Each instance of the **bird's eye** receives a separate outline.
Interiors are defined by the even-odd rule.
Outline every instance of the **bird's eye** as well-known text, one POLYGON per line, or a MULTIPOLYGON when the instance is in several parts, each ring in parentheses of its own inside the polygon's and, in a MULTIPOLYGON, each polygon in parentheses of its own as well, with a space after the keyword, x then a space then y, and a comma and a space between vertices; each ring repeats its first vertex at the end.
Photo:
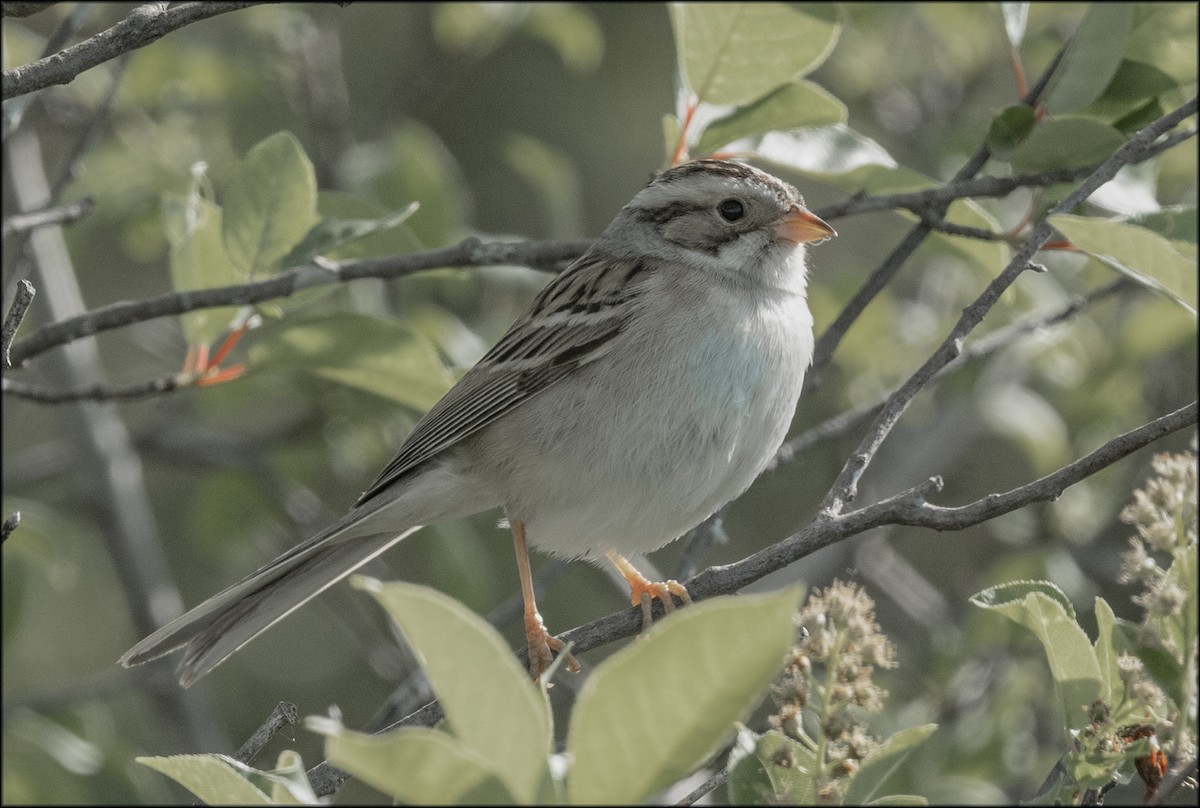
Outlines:
POLYGON ((745 214, 745 209, 742 202, 733 198, 722 200, 717 206, 717 211, 722 218, 729 222, 735 222, 741 219, 745 214))

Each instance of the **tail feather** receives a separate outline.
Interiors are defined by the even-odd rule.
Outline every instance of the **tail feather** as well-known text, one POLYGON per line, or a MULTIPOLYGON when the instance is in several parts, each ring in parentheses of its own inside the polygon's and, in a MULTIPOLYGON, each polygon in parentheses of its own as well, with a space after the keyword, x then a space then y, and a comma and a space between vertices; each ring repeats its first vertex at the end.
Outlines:
POLYGON ((362 534, 350 529, 355 523, 346 520, 305 542, 143 639, 121 657, 120 664, 127 667, 140 664, 186 646, 186 651, 179 669, 181 683, 185 688, 210 671, 256 636, 326 589, 419 528, 362 534))

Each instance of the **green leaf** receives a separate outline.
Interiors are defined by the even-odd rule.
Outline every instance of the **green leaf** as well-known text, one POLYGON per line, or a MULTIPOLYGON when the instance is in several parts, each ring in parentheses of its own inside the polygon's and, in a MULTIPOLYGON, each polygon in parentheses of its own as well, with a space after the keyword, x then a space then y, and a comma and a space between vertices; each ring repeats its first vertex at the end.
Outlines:
POLYGON ((1035 123, 1035 113, 1030 107, 1023 105, 1014 105, 1003 110, 994 117, 990 125, 987 140, 988 147, 992 155, 1000 159, 1008 159, 1014 148, 1022 142, 1033 130, 1035 123))
MULTIPOLYGON (((420 250, 424 245, 416 238, 407 219, 396 227, 378 230, 355 240, 325 251, 325 257, 334 260, 341 260, 405 254, 420 250)), ((319 191, 318 196, 318 213, 322 218, 334 220, 362 220, 385 221, 405 210, 410 206, 403 206, 397 210, 389 208, 374 199, 345 192, 319 191)), ((420 205, 415 202, 409 205, 420 205)))
POLYGON ((354 586, 372 593, 408 639, 443 707, 447 725, 466 750, 484 761, 518 801, 535 803, 549 779, 548 762, 552 742, 551 719, 545 693, 531 682, 502 637, 479 616, 452 598, 431 588, 404 583, 384 583, 360 575, 350 579, 354 586))
POLYGON ((821 87, 808 81, 798 81, 786 85, 756 101, 710 123, 701 135, 696 148, 700 154, 710 154, 725 145, 742 138, 760 135, 770 131, 846 123, 847 110, 844 104, 821 87))
POLYGON ((899 794, 897 795, 887 795, 874 800, 867 804, 873 806, 924 806, 929 804, 928 799, 922 796, 914 795, 899 794))
POLYGON ((1031 173, 1100 164, 1125 143, 1125 138, 1116 129, 1093 118, 1064 116, 1043 122, 1033 130, 1026 139, 1014 148, 1009 160, 1017 173, 1031 173))
POLYGON ((419 207, 418 202, 413 202, 405 207, 386 216, 376 219, 342 219, 322 218, 306 233, 302 239, 280 262, 282 269, 308 263, 316 256, 326 254, 371 235, 392 229, 407 220, 419 207))
POLYGON ((1197 267, 1194 258, 1183 255, 1176 246, 1156 233, 1137 225, 1073 215, 1060 214, 1050 217, 1049 222, 1077 247, 1100 260, 1123 275, 1148 288, 1166 295, 1186 309, 1194 318, 1197 314, 1197 267))
POLYGON ((136 757, 136 761, 169 777, 190 791, 207 805, 271 805, 272 801, 265 792, 250 782, 248 776, 261 773, 228 756, 215 754, 196 754, 159 757, 136 757))
POLYGON ((537 192, 542 202, 552 238, 568 238, 583 229, 581 203, 583 195, 577 170, 570 159, 560 152, 533 138, 520 135, 511 135, 504 145, 504 155, 507 162, 523 180, 537 192))
POLYGON ((738 720, 757 702, 768 682, 778 671, 795 634, 791 616, 801 596, 798 587, 767 595, 723 597, 697 604, 669 616, 597 667, 579 693, 569 732, 567 750, 574 761, 568 779, 568 799, 575 804, 635 803, 644 801, 694 769, 712 753, 738 720))
POLYGON ((1139 225, 1155 232, 1173 242, 1177 240, 1196 245, 1200 221, 1197 207, 1193 205, 1183 205, 1163 208, 1157 211, 1133 216, 1126 219, 1126 223, 1139 225))
POLYGON ((1098 633, 1094 648, 1102 678, 1103 686, 1100 697, 1109 707, 1115 707, 1123 698, 1124 686, 1119 674, 1117 663, 1118 654, 1114 645, 1115 616, 1110 605, 1102 598, 1096 597, 1094 608, 1097 623, 1098 633))
POLYGON ((1133 17, 1133 4, 1109 2, 1091 4, 1070 43, 1046 97, 1046 109, 1053 114, 1082 111, 1101 95, 1117 71, 1132 29, 1133 17))
POLYGON ((844 804, 851 805, 872 803, 881 787, 892 774, 897 771, 906 758, 937 729, 937 724, 927 724, 899 731, 890 737, 862 763, 859 769, 852 777, 845 791, 844 804))
POLYGON ((317 805, 319 801, 307 776, 301 756, 297 752, 290 750, 285 750, 279 754, 275 768, 269 775, 272 781, 271 800, 277 804, 290 805, 317 805))
MULTIPOLYGON (((245 277, 239 274, 225 251, 222 240, 222 209, 201 196, 194 186, 187 197, 168 195, 163 198, 163 212, 169 244, 169 262, 173 289, 178 292, 227 286, 245 281, 245 277)), ((238 311, 238 307, 221 307, 194 311, 181 315, 180 320, 186 340, 192 344, 210 344, 228 330, 238 311)))
POLYGON ((453 736, 440 730, 421 727, 406 727, 376 736, 344 729, 339 722, 326 718, 308 718, 305 723, 309 728, 327 736, 325 752, 329 762, 401 803, 417 805, 450 804, 510 804, 517 801, 501 780, 490 761, 453 736))
POLYGON ((1088 112, 1093 115, 1114 117, 1127 113, 1131 108, 1147 99, 1151 99, 1177 86, 1177 82, 1173 78, 1156 67, 1145 63, 1129 59, 1123 59, 1103 95, 1090 105, 1088 112))
POLYGON ((672 3, 669 7, 681 74, 687 88, 702 102, 713 104, 744 104, 812 71, 826 59, 836 43, 841 28, 836 7, 832 4, 750 3, 672 3))
POLYGON ((1179 86, 1194 83, 1197 78, 1197 30, 1195 5, 1187 3, 1140 3, 1135 6, 1133 30, 1124 53, 1125 58, 1150 65, 1170 76, 1179 86))
POLYGON ((885 149, 873 140, 842 124, 785 131, 771 131, 762 136, 736 141, 737 150, 751 152, 757 156, 785 167, 818 175, 833 175, 844 174, 865 166, 881 166, 894 169, 898 164, 885 149))
POLYGON ((256 340, 249 353, 250 364, 257 370, 285 370, 312 373, 322 378, 377 395, 421 413, 427 411, 450 387, 453 379, 427 340, 398 321, 355 314, 339 313, 304 319, 287 320, 279 327, 265 328, 263 336, 256 340))
POLYGON ((223 232, 225 248, 234 264, 247 276, 278 270, 281 261, 301 240, 316 221, 316 183, 313 165, 296 139, 290 132, 277 132, 253 147, 242 162, 225 193, 223 232))
POLYGON ((1058 587, 1047 581, 1018 581, 985 589, 970 598, 973 604, 996 611, 1034 633, 1043 645, 1064 712, 1066 727, 1079 728, 1087 724, 1086 708, 1096 700, 1102 691, 1103 678, 1097 657, 1087 636, 1076 622, 1074 610, 1069 601, 1058 587))
POLYGON ((526 13, 524 25, 530 34, 541 39, 555 50, 566 67, 576 73, 581 74, 591 73, 599 67, 604 53, 604 42, 603 31, 587 5, 562 3, 534 3, 525 7, 526 13))
MULTIPOLYGON (((816 772, 818 768, 814 751, 777 730, 771 730, 754 740, 754 745, 748 753, 731 753, 731 772, 729 780, 729 801, 736 805, 761 805, 780 804, 803 805, 816 804, 816 772)), ((743 730, 742 736, 753 734, 743 730)))

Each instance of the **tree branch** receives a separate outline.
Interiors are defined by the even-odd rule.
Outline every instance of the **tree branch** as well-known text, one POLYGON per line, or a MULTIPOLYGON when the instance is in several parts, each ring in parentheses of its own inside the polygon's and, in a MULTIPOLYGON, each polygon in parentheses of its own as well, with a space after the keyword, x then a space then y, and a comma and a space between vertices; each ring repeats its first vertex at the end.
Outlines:
POLYGON ((44 387, 6 378, 0 379, 0 393, 45 404, 56 404, 86 401, 112 401, 138 399, 175 391, 181 387, 179 375, 171 375, 157 378, 122 388, 114 388, 104 384, 98 384, 78 390, 63 390, 44 387))
POLYGON ((90 211, 94 204, 94 199, 90 196, 76 202, 57 207, 44 208, 40 210, 22 214, 15 214, 4 219, 0 231, 0 235, 7 237, 15 233, 28 231, 40 227, 55 224, 63 224, 73 222, 83 217, 90 211))
MULTIPOLYGON (((889 282, 930 233, 933 228, 922 220, 911 229, 904 239, 868 278, 827 329, 816 339, 811 372, 806 376, 804 389, 809 390, 818 385, 822 374, 844 336, 869 304, 889 282)), ((1022 100, 1022 104, 1032 107, 1036 105, 1062 60, 1070 44, 1069 39, 1059 49, 1034 86, 1022 100)), ((991 155, 985 141, 952 178, 951 184, 967 181, 980 171, 991 155)), ((951 202, 944 200, 929 204, 924 210, 935 219, 943 219, 951 202)))
POLYGON ((9 369, 12 365, 10 354, 12 342, 34 298, 36 291, 32 284, 26 280, 20 280, 16 287, 14 299, 0 331, 0 360, 5 370, 9 369))
POLYGON ((870 430, 848 461, 822 501, 820 512, 826 515, 839 514, 856 495, 858 480, 912 399, 938 371, 961 353, 963 340, 980 322, 1006 289, 1030 266, 1034 255, 1051 236, 1053 229, 1048 220, 1049 216, 1073 209, 1114 176, 1120 168, 1146 149, 1160 136, 1197 111, 1197 100, 1194 96, 1190 101, 1146 126, 1118 150, 1072 192, 1051 209, 1005 268, 964 311, 958 322, 943 342, 912 376, 891 396, 870 430))
POLYGON ((0 81, 0 96, 7 100, 54 85, 69 84, 79 74, 100 64, 149 44, 173 31, 195 22, 254 5, 259 2, 190 2, 168 9, 165 3, 147 3, 137 7, 119 23, 77 44, 34 62, 5 70, 0 81))
POLYGON ((473 236, 454 246, 420 253, 351 261, 310 263, 258 281, 212 289, 169 293, 143 300, 117 302, 40 328, 12 346, 13 365, 19 365, 50 348, 104 331, 155 318, 180 314, 199 309, 235 305, 248 305, 268 300, 288 297, 303 289, 368 277, 391 279, 430 269, 461 266, 522 265, 537 269, 556 268, 581 254, 590 245, 591 241, 483 243, 473 236))

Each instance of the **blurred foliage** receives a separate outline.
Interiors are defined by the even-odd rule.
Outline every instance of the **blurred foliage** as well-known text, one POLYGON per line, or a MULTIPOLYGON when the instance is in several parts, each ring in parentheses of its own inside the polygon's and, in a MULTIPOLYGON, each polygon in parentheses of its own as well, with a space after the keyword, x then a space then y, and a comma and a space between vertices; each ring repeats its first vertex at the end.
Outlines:
MULTIPOLYGON (((886 193, 938 187, 985 141, 996 148, 983 174, 1005 175, 1100 160, 1146 123, 1196 93, 1196 7, 1191 4, 863 4, 762 7, 745 16, 698 6, 444 3, 257 6, 197 23, 62 85, 4 104, 4 124, 36 135, 51 179, 67 175, 63 202, 94 196, 92 212, 63 231, 88 306, 235 281, 235 272, 273 273, 316 253, 332 259, 393 254, 449 245, 468 235, 545 239, 594 236, 682 143, 695 155, 733 148, 755 151, 817 209, 859 191, 886 193), (267 254, 226 251, 229 207, 268 208, 274 182, 304 203, 259 220, 259 235, 287 230, 267 254), (1008 50, 1014 47, 1031 83, 1076 30, 1043 120, 1012 110, 1019 99, 1008 50), (778 36, 791 61, 729 45, 725 36, 778 36), (77 163, 68 162, 94 120, 104 123, 77 163)), ((119 405, 143 460, 149 497, 185 603, 195 604, 342 513, 390 457, 419 411, 498 337, 546 279, 527 269, 497 266, 317 288, 258 309, 264 320, 232 353, 248 373, 227 383, 119 405), (366 348, 354 321, 400 351, 366 348)), ((858 501, 867 504, 939 473, 947 482, 938 504, 958 504, 1022 484, 1196 397, 1197 334, 1195 312, 1197 150, 1188 142, 1121 174, 1058 224, 1083 252, 1043 252, 1047 272, 1020 277, 968 342, 1050 314, 1123 276, 1142 286, 1106 296, 947 375, 915 401, 862 480, 858 501)), ((1096 598, 1110 604, 1117 625, 1141 623, 1138 590, 1120 577, 1128 532, 1118 516, 1151 463, 1148 449, 1071 487, 1061 498, 952 535, 894 527, 844 541, 763 582, 763 587, 851 579, 880 604, 878 622, 896 647, 896 668, 875 673, 891 695, 869 727, 881 739, 937 723, 886 783, 886 792, 954 803, 1014 802, 1036 793, 1069 742, 1037 637, 968 603, 972 593, 1019 580, 1054 582, 1087 637, 1098 637, 1096 598)), ((80 454, 79 409, 5 399, 3 515, 20 509, 23 524, 4 547, 4 802, 155 803, 184 797, 134 757, 199 751, 162 710, 156 682, 113 663, 137 638, 103 534, 116 528, 105 510, 94 458, 80 454)), ((362 596, 341 585, 250 645, 187 695, 239 744, 281 698, 314 715, 336 703, 346 727, 361 727, 415 666, 362 596)), ((818 388, 800 404, 793 433, 878 399, 917 368, 1009 256, 1008 244, 939 234, 927 241, 846 335, 818 388)), ((424 531, 367 568, 371 575, 431 584, 487 614, 517 590, 510 540, 488 515, 424 531)), ((713 547, 705 563, 732 562, 804 526, 860 434, 861 427, 766 475, 725 517, 730 543, 713 547)), ((837 219, 839 238, 812 251, 810 301, 820 334, 916 219, 906 210, 837 219)), ((190 343, 217 340, 234 311, 156 320, 98 336, 101 360, 114 386, 177 371, 190 343)), ((556 632, 627 605, 627 595, 587 565, 576 565, 540 595, 541 609, 556 632)), ((68 14, 83 15, 82 38, 116 24, 128 6, 61 4, 4 24, 4 68, 33 61, 68 14)), ((1066 184, 955 204, 947 220, 1005 234, 1071 191, 1066 184)), ((263 761, 291 747, 309 764, 325 757, 323 739, 303 730, 268 745, 263 761)), ((561 737, 574 695, 563 685, 550 692, 561 737)), ((49 356, 37 358, 19 378, 58 384, 49 356)), ((19 261, 16 238, 4 239, 5 290, 19 261)), ((380 800, 379 794, 352 780, 339 800, 380 800)), ((653 556, 665 571, 679 563, 682 542, 653 556)), ((1187 447, 1195 430, 1162 440, 1154 451, 1187 447)), ((1141 798, 1137 783, 1110 792, 1110 802, 1141 798)), ((47 321, 39 299, 20 335, 47 321)), ((589 670, 619 648, 584 655, 589 670)), ((520 637, 519 619, 503 626, 510 646, 520 637)), ((766 729, 765 708, 746 723, 766 729)))

